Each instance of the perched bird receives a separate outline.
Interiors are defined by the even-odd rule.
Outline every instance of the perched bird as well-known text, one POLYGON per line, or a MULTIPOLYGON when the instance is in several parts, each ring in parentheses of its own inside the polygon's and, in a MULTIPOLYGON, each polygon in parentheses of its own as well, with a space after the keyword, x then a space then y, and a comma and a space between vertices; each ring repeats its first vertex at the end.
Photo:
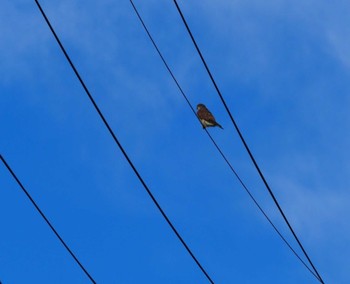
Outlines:
POLYGON ((223 127, 218 123, 216 121, 214 117, 210 111, 208 110, 204 104, 198 104, 197 107, 197 115, 200 120, 203 127, 204 128, 209 127, 213 127, 217 126, 223 129, 223 127))

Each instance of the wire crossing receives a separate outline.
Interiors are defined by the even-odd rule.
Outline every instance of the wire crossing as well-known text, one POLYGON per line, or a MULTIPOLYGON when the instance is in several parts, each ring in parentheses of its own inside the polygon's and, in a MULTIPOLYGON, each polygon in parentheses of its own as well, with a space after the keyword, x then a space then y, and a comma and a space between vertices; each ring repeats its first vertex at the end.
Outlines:
POLYGON ((19 179, 11 168, 3 157, 4 156, 0 155, 0 159, 12 176, 25 194, 35 208, 59 240, 61 243, 79 266, 90 280, 91 282, 95 284, 96 282, 79 260, 72 251, 48 219, 39 207, 29 193, 25 188, 19 179))
MULTIPOLYGON (((205 129, 206 133, 222 157, 247 193, 261 212, 277 233, 293 253, 309 271, 310 273, 318 279, 318 277, 302 259, 292 247, 282 234, 277 228, 259 204, 242 180, 229 161, 223 152, 217 144, 210 134, 207 129, 205 129)), ((160 50, 157 45, 149 31, 141 16, 132 0, 129 0, 134 10, 144 29, 157 52, 165 66, 170 75, 174 81, 180 92, 192 111, 196 118, 199 120, 195 110, 184 92, 175 76, 171 70, 160 50)))
POLYGON ((279 211, 294 237, 305 256, 315 272, 319 281, 324 284, 324 282, 317 270, 300 241, 291 225, 281 207, 270 187, 265 178, 250 149, 246 142, 225 101, 222 95, 204 58, 197 44, 191 31, 181 10, 176 0, 173 0, 178 12, 179 13, 189 35, 197 51, 212 82, 231 120, 250 158, 259 174, 259 175, 268 191, 279 211))
POLYGON ((147 185, 134 165, 116 136, 93 98, 85 84, 78 72, 61 42, 40 5, 38 0, 35 1, 40 11, 52 33, 70 65, 86 93, 98 114, 107 128, 110 134, 132 169, 151 199, 175 234, 197 265, 202 272, 210 283, 214 283, 210 276, 193 253, 189 247, 181 236, 165 213, 147 185))

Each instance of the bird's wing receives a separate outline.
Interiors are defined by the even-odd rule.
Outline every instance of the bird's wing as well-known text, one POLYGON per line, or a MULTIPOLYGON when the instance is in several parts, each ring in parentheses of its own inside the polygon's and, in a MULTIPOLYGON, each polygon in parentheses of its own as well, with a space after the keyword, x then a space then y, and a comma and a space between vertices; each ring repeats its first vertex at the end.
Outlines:
POLYGON ((198 111, 198 115, 200 119, 203 119, 209 122, 215 123, 216 121, 214 117, 210 111, 206 109, 201 109, 198 111))

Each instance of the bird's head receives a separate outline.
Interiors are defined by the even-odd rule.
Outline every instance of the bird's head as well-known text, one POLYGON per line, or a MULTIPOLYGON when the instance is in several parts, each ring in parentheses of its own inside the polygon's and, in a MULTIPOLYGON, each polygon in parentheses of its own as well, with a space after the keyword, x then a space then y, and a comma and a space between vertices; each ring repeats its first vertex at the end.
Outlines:
POLYGON ((200 104, 197 105, 197 110, 200 110, 201 108, 205 108, 205 105, 200 103, 200 104))

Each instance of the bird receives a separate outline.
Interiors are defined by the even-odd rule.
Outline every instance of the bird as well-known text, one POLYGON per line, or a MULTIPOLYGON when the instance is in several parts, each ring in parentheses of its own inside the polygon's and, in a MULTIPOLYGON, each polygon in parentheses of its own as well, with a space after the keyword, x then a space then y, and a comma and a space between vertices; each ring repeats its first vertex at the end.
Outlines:
POLYGON ((200 103, 200 104, 197 105, 197 115, 204 129, 207 127, 213 127, 217 126, 223 129, 223 127, 218 123, 216 121, 214 117, 211 112, 207 109, 205 105, 200 103))

